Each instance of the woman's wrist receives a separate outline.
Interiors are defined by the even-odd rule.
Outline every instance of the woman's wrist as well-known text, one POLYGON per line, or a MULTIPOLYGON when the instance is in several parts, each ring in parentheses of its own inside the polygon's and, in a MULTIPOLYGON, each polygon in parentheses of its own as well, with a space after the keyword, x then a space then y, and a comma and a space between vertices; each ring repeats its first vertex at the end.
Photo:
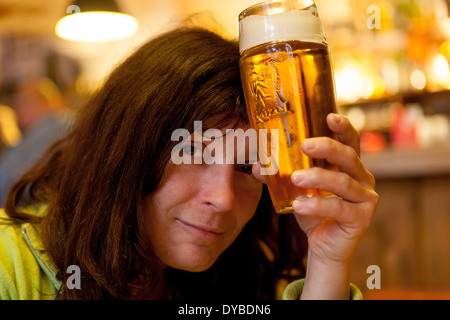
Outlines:
POLYGON ((326 262, 316 258, 312 255, 308 254, 307 272, 303 289, 300 299, 305 300, 348 300, 350 297, 350 283, 351 261, 341 262, 328 261, 326 262))

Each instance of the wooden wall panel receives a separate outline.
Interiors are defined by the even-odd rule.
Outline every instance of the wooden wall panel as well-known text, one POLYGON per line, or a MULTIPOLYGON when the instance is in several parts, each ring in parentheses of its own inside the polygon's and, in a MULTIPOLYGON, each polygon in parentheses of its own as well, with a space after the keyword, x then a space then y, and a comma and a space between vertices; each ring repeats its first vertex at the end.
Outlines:
POLYGON ((362 290, 365 295, 383 297, 383 290, 387 290, 385 297, 395 297, 395 292, 402 292, 397 298, 414 296, 425 297, 421 292, 426 292, 425 296, 435 296, 435 294, 450 293, 450 176, 436 177, 389 179, 378 180, 376 189, 380 196, 380 204, 371 226, 365 235, 356 253, 353 266, 352 281, 362 290), (381 272, 381 290, 367 290, 366 281, 370 275, 366 273, 367 267, 372 264, 380 266, 381 272), (413 296, 410 292, 417 292, 413 296))
POLYGON ((431 178, 424 180, 423 185, 422 201, 423 207, 422 218, 419 222, 419 227, 421 231, 423 240, 423 254, 424 268, 423 272, 424 286, 428 288, 450 290, 450 177, 443 177, 439 178, 431 178))
POLYGON ((371 225, 363 238, 355 256, 353 267, 352 281, 359 286, 362 291, 366 291, 366 281, 369 275, 366 271, 368 266, 373 264, 379 266, 381 270, 381 288, 416 286, 420 284, 420 266, 417 252, 420 246, 417 237, 417 214, 418 199, 417 194, 420 187, 420 180, 410 179, 402 179, 400 180, 378 180, 376 189, 380 196, 380 202, 377 212, 371 225))

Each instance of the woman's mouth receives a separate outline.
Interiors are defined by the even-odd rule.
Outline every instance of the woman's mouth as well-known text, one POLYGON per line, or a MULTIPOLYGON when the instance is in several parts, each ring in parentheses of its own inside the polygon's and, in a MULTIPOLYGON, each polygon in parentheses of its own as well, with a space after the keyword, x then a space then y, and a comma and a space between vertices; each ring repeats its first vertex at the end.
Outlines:
POLYGON ((215 239, 219 237, 224 233, 222 231, 221 233, 218 229, 207 226, 192 224, 179 219, 176 220, 182 225, 184 229, 197 236, 202 238, 215 239))

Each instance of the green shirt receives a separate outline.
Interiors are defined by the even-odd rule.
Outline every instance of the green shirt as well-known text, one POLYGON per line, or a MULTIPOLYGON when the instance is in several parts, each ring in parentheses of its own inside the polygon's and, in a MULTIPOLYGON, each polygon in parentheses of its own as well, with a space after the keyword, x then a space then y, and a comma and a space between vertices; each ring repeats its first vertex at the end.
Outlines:
MULTIPOLYGON (((8 217, 2 208, 0 210, 0 300, 51 300, 55 298, 62 284, 57 278, 57 270, 47 255, 43 246, 41 239, 39 226, 28 223, 20 224, 15 224, 9 223, 2 219, 8 217)), ((288 285, 284 291, 282 299, 287 300, 298 300, 301 296, 304 280, 298 280, 288 285)), ((352 285, 350 289, 351 294, 350 298, 358 300, 362 298, 362 294, 356 286, 352 285)))
MULTIPOLYGON (((29 223, 25 223, 20 225, 6 222, 2 219, 0 219, 0 300, 51 300, 55 298, 61 284, 56 277, 57 271, 45 252, 41 240, 39 227, 29 223)), ((0 209, 0 218, 7 218, 4 210, 0 209)))

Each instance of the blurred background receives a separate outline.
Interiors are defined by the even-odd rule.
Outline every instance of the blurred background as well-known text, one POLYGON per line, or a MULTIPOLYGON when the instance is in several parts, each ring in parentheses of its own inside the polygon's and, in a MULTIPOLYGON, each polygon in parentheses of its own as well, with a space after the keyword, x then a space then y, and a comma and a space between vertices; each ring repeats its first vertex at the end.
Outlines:
MULTIPOLYGON (((362 157, 364 163, 377 179, 377 191, 381 197, 379 210, 355 257, 352 280, 363 292, 367 299, 450 299, 450 18, 450 0, 392 0, 388 1, 364 0, 317 0, 331 51, 335 75, 339 111, 349 116, 361 133, 362 157), (381 289, 369 289, 366 284, 368 277, 367 268, 372 264, 380 267, 381 289)), ((233 38, 238 37, 238 14, 259 0, 126 0, 116 0, 118 9, 135 18, 139 26, 128 36, 118 40, 85 42, 66 40, 56 34, 55 27, 60 19, 69 15, 67 8, 76 3, 68 0, 0 0, 0 202, 9 182, 39 156, 40 152, 66 129, 70 121, 70 114, 83 100, 85 96, 96 89, 114 66, 148 38, 172 28, 192 14, 201 13, 217 21, 222 32, 233 38)))

